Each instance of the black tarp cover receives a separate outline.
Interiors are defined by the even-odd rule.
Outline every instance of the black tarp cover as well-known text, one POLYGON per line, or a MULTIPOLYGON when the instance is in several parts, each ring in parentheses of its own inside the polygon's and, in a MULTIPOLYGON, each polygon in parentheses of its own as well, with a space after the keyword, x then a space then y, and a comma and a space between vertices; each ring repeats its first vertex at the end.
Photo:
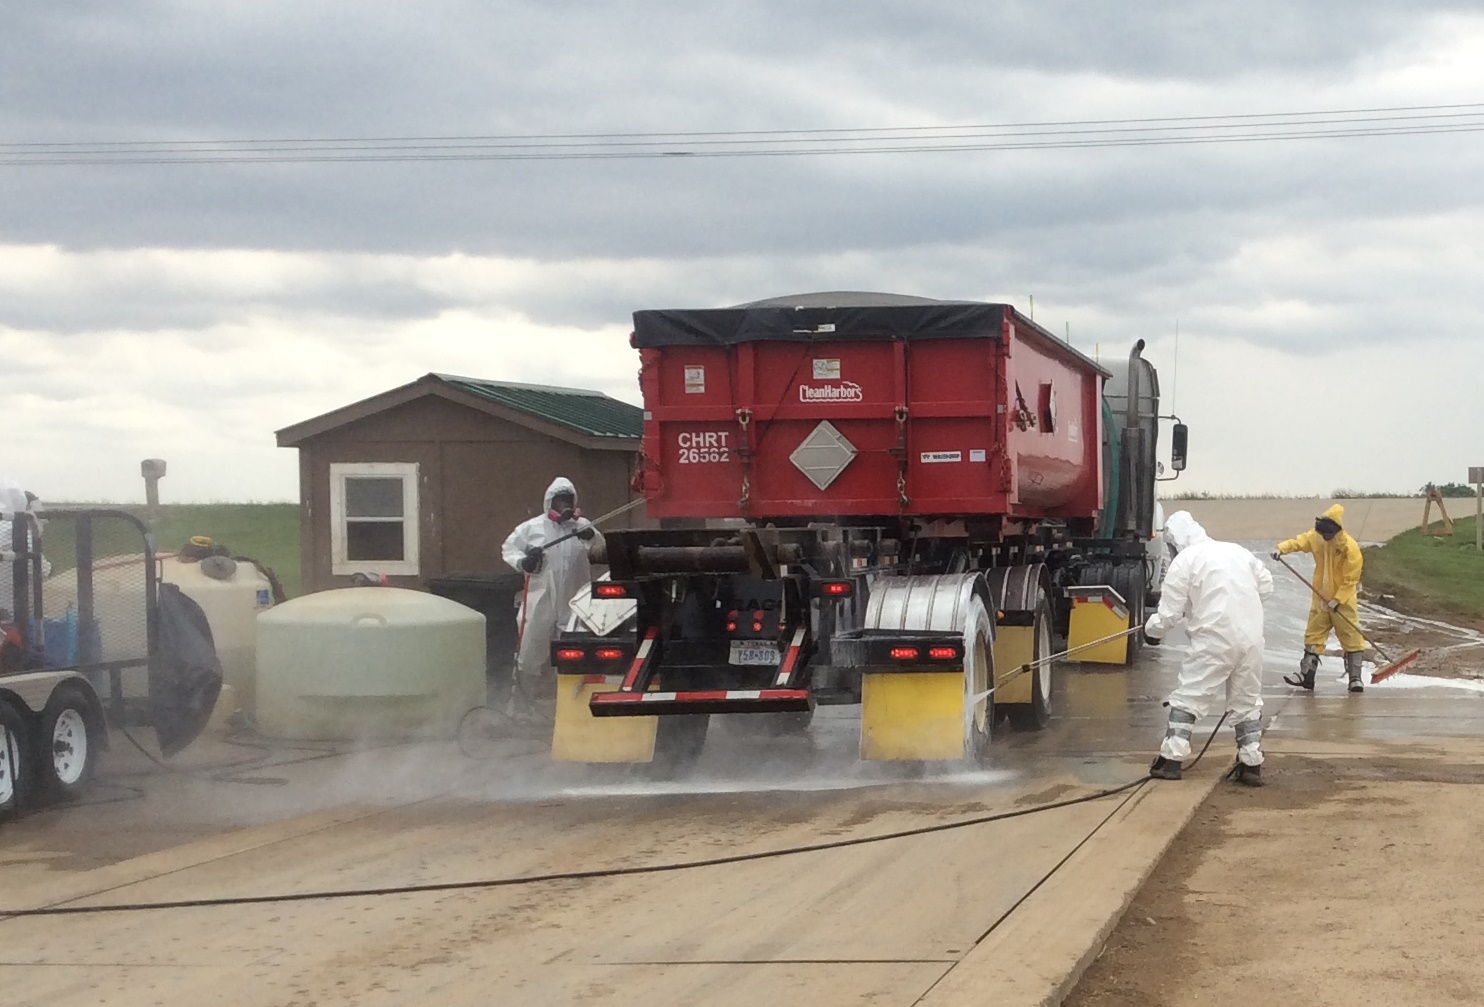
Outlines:
POLYGON ((634 313, 634 345, 638 347, 679 346, 724 346, 753 341, 811 342, 844 339, 861 341, 980 337, 999 338, 1003 320, 1014 315, 1009 305, 966 301, 940 301, 886 294, 843 292, 836 294, 806 294, 725 308, 640 310, 634 313))
POLYGON ((149 694, 152 719, 162 753, 168 757, 190 745, 204 729, 217 702, 223 683, 223 673, 209 624, 201 607, 173 584, 161 583, 158 589, 158 627, 157 650, 149 665, 149 694))

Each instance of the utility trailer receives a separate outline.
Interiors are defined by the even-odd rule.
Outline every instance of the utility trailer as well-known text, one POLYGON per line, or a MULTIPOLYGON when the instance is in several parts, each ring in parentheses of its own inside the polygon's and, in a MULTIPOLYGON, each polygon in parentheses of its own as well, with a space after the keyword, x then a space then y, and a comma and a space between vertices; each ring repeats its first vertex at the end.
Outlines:
MULTIPOLYGON (((771 714, 780 731, 800 728, 819 704, 859 704, 864 759, 984 759, 997 720, 1037 730, 1050 719, 1056 686, 1049 657, 1059 637, 1076 645, 1140 623, 1155 581, 1158 385, 1139 341, 1118 377, 1007 305, 854 293, 802 295, 722 309, 638 311, 631 342, 640 351, 645 427, 638 484, 657 529, 608 532, 604 556, 611 571, 551 649, 560 680, 553 757, 578 761, 654 761, 673 771, 699 755, 710 714, 771 714)), ((1138 644, 1119 639, 1090 652, 1095 660, 1127 663, 1138 644)), ((1183 468, 1185 427, 1175 426, 1173 468, 1183 468)))
POLYGON ((79 796, 86 788, 109 741, 109 720, 152 723, 164 754, 171 754, 193 741, 205 724, 216 696, 208 675, 181 674, 178 664, 160 644, 160 588, 152 537, 144 524, 126 512, 111 510, 73 510, 48 513, 0 512, 0 528, 9 529, 0 542, 0 684, 0 822, 13 817, 29 807, 79 796))

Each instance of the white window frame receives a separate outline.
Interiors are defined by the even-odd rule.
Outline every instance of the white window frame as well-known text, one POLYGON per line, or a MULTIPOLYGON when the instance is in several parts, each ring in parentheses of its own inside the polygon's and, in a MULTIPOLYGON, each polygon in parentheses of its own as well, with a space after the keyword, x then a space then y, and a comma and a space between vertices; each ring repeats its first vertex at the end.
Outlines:
POLYGON ((352 575, 358 573, 378 573, 399 576, 420 576, 420 557, 419 467, 417 463, 385 462, 365 462, 361 463, 331 463, 329 467, 330 489, 330 525, 333 575, 352 575), (404 558, 399 561, 354 561, 347 557, 347 518, 345 506, 345 485, 347 477, 401 478, 403 485, 404 558))

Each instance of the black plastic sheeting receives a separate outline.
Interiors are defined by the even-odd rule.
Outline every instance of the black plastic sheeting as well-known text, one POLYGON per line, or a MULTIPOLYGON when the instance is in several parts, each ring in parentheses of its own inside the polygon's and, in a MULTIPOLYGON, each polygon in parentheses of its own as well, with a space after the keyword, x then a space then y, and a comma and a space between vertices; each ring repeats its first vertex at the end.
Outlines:
POLYGON ((1003 320, 1015 316, 1010 305, 962 301, 937 301, 891 295, 843 293, 801 295, 728 308, 643 310, 634 313, 634 345, 638 347, 679 346, 724 346, 757 341, 821 342, 834 340, 879 341, 973 337, 999 339, 1003 320))
POLYGON ((149 666, 149 699, 153 723, 162 754, 168 757, 190 745, 203 731, 213 711, 223 684, 223 671, 215 649, 211 630, 201 607, 173 584, 161 583, 158 589, 158 646, 149 666))

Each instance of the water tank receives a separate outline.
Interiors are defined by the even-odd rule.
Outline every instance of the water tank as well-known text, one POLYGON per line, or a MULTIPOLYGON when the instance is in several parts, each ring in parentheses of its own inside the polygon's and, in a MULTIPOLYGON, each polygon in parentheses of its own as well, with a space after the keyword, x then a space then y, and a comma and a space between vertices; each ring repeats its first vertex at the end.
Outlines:
POLYGON ((210 557, 197 563, 171 557, 163 560, 160 566, 162 581, 179 586, 182 592, 201 607, 211 629, 216 652, 223 669, 224 683, 234 691, 238 707, 250 712, 254 710, 256 623, 257 615, 272 605, 271 583, 252 563, 234 561, 224 557, 210 557))
MULTIPOLYGON (((184 594, 201 606, 209 624, 226 683, 231 686, 239 707, 253 711, 255 621, 258 613, 272 606, 271 583, 253 564, 220 557, 209 558, 206 566, 168 553, 157 555, 157 568, 161 581, 178 585, 184 594)), ((135 661, 147 656, 145 564, 143 555, 102 558, 93 567, 95 630, 102 661, 135 661)), ((77 570, 64 570, 43 582, 44 615, 61 619, 77 604, 77 570)), ((141 697, 148 693, 143 669, 138 667, 123 673, 124 696, 141 697)))
POLYGON ((298 740, 381 740, 453 737, 459 720, 469 709, 486 704, 484 616, 461 604, 419 591, 381 587, 330 590, 293 599, 261 614, 257 620, 256 718, 259 729, 270 737, 298 740))

